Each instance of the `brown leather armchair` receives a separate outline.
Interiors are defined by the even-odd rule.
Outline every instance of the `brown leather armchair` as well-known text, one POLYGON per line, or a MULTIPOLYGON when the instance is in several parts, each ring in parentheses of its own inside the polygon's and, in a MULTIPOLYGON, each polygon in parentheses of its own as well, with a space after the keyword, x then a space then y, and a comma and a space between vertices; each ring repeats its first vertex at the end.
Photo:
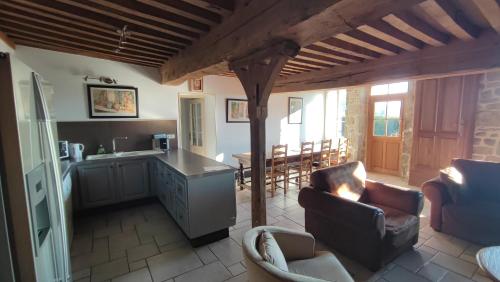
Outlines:
POLYGON ((346 256, 352 258, 373 271, 378 269, 412 247, 418 241, 419 223, 419 215, 423 207, 423 193, 404 189, 366 180, 366 173, 362 162, 354 162, 316 171, 311 176, 311 187, 304 187, 299 194, 299 204, 305 208, 305 230, 311 233, 319 240, 327 244, 346 256))
POLYGON ((453 159, 449 169, 441 171, 441 175, 422 184, 422 190, 431 203, 430 225, 434 230, 439 231, 482 245, 500 245, 500 163, 462 159, 453 159))

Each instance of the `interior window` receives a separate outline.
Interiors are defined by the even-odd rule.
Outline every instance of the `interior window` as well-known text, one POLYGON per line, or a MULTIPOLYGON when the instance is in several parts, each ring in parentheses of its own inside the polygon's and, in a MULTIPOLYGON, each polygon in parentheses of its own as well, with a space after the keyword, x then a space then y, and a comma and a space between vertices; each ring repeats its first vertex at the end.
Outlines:
POLYGON ((402 82, 398 82, 389 84, 385 84, 375 85, 371 87, 371 96, 389 95, 398 94, 403 94, 408 92, 409 83, 406 81, 402 82))
POLYGON ((400 99, 395 101, 380 101, 374 103, 373 136, 377 136, 398 137, 400 134, 400 126, 401 104, 400 99))
POLYGON ((331 90, 326 93, 325 123, 325 138, 337 139, 345 136, 346 107, 347 99, 347 93, 346 89, 339 89, 337 90, 331 90))

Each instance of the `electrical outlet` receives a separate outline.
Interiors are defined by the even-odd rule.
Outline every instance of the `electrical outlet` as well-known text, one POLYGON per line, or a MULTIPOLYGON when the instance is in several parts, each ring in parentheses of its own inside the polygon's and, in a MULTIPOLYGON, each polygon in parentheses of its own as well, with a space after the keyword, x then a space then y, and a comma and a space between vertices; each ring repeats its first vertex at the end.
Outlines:
POLYGON ((167 134, 167 139, 175 139, 175 137, 176 139, 175 134, 167 134))

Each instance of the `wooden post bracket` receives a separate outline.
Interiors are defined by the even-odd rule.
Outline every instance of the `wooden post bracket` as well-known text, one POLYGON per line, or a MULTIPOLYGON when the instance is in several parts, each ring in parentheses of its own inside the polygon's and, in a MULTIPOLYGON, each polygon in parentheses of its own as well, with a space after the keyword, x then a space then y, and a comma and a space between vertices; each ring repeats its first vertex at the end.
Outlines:
POLYGON ((252 203, 252 227, 266 225, 266 157, 265 150, 266 146, 265 129, 265 122, 268 113, 267 106, 269 97, 275 81, 278 77, 281 70, 289 58, 296 56, 300 49, 296 43, 289 41, 284 41, 277 44, 244 57, 233 61, 229 63, 230 69, 234 71, 242 84, 248 99, 248 111, 250 122, 251 144, 251 175, 252 179, 251 183, 252 203))

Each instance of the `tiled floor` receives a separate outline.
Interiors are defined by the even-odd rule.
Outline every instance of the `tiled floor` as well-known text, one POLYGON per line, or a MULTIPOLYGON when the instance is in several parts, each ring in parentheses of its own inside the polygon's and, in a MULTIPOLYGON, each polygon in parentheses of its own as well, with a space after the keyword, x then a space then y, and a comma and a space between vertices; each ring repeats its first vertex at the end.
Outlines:
MULTIPOLYGON (((75 224, 75 235, 71 251, 73 274, 74 281, 170 281, 247 281, 246 270, 241 250, 241 243, 244 233, 251 227, 250 190, 236 191, 237 203, 237 224, 230 228, 230 237, 199 248, 192 248, 160 204, 151 204, 80 219, 75 224)), ((428 201, 425 208, 421 220, 420 238, 415 250, 404 254, 377 273, 372 273, 358 264, 340 255, 336 254, 356 281, 387 281, 391 282, 432 281, 490 281, 478 267, 475 260, 475 254, 480 246, 433 231, 428 225, 428 201)), ((296 188, 291 187, 291 191, 285 196, 281 194, 267 200, 268 224, 300 230, 304 230, 304 213, 297 201, 298 192, 296 188)), ((401 185, 405 183, 396 177, 371 174, 370 177, 379 181, 391 182, 401 185)), ((320 242, 317 249, 327 249, 320 242)))

